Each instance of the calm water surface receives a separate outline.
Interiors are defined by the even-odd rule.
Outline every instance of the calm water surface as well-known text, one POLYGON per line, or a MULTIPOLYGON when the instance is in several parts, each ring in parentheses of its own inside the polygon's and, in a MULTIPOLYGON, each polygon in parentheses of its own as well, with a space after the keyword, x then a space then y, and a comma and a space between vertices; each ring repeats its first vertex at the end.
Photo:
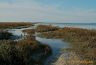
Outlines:
POLYGON ((37 25, 43 24, 44 25, 51 25, 61 27, 61 28, 66 27, 74 27, 79 28, 92 29, 96 29, 96 23, 38 23, 37 25))
POLYGON ((53 52, 52 56, 49 57, 45 63, 45 65, 51 65, 51 63, 53 63, 60 54, 61 49, 64 48, 62 49, 66 48, 64 49, 69 48, 70 48, 70 45, 66 42, 63 41, 59 39, 49 39, 43 38, 36 36, 36 40, 42 43, 42 44, 46 44, 50 46, 52 48, 52 52, 53 52))

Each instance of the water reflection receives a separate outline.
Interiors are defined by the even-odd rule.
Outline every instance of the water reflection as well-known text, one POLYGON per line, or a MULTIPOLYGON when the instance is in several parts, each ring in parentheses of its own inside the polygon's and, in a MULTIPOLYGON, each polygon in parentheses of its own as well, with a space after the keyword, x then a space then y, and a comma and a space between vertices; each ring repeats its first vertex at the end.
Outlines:
POLYGON ((59 39, 50 39, 42 38, 37 36, 36 39, 37 40, 42 43, 44 44, 48 44, 52 49, 53 54, 51 54, 53 55, 49 57, 45 63, 45 65, 51 65, 52 62, 56 60, 56 58, 60 56, 61 52, 60 54, 62 48, 65 49, 63 48, 67 49, 65 48, 70 48, 70 45, 67 43, 59 39), (50 62, 50 63, 49 64, 49 62, 50 62))
POLYGON ((59 39, 49 39, 43 38, 36 36, 36 40, 37 40, 42 43, 45 44, 47 44, 51 46, 54 51, 55 51, 62 48, 69 48, 69 44, 59 39))
MULTIPOLYGON (((30 36, 30 38, 31 38, 40 42, 40 43, 49 45, 52 49, 53 55, 50 57, 48 59, 45 63, 45 65, 50 61, 48 60, 52 61, 55 57, 56 59, 56 55, 57 57, 60 53, 60 49, 63 48, 69 48, 71 46, 69 44, 59 39, 48 39, 40 37, 36 35, 34 36, 30 36)), ((15 29, 12 29, 8 31, 12 33, 13 33, 14 37, 12 37, 16 40, 19 40, 24 38, 28 38, 24 36, 28 35, 27 34, 22 32, 22 30, 29 29, 33 29, 33 27, 29 27, 29 28, 15 29)))

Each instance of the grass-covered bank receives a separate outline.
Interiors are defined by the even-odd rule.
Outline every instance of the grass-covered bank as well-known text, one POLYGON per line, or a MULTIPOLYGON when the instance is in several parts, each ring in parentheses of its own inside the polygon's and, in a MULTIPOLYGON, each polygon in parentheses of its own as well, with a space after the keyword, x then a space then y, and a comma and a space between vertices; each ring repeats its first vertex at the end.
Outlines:
MULTIPOLYGON (((6 33, 4 30, 4 33, 4 35, 3 35, 3 34, 0 33, 0 35, 4 37, 4 40, 3 37, 1 41, 0 39, 0 65, 43 65, 43 64, 48 57, 52 54, 52 52, 51 48, 47 45, 41 43, 37 41, 36 42, 35 36, 32 36, 36 33, 35 32, 33 29, 31 30, 32 29, 28 30, 28 28, 26 32, 26 30, 22 31, 26 33, 29 35, 24 36, 25 38, 21 40, 16 41, 9 39, 11 40, 7 39, 6 41, 5 36, 4 36, 5 35, 7 35, 7 34, 5 34, 6 33)), ((8 34, 9 35, 6 37, 10 38, 9 33, 10 32, 7 32, 8 34)))
POLYGON ((55 27, 51 25, 39 25, 36 27, 36 31, 39 32, 45 32, 58 30, 58 27, 55 27))
POLYGON ((48 45, 44 45, 34 40, 34 42, 32 39, 32 41, 28 39, 24 40, 22 40, 17 42, 6 40, 8 41, 0 41, 0 65, 37 65, 35 64, 39 65, 43 65, 43 61, 51 54, 51 49, 48 45))
POLYGON ((0 29, 12 28, 10 29, 15 28, 21 28, 28 27, 33 25, 33 23, 27 22, 0 22, 0 29))
MULTIPOLYGON (((78 54, 79 54, 79 56, 83 59, 91 60, 94 61, 94 65, 96 62, 96 30, 92 30, 77 28, 66 27, 64 28, 60 28, 57 30, 49 32, 42 32, 42 36, 49 38, 58 38, 63 39, 63 40, 68 42, 71 43, 72 47, 73 45, 72 49, 78 54)), ((47 31, 47 28, 46 29, 47 31)))
POLYGON ((36 34, 35 33, 35 29, 28 29, 24 30, 21 32, 26 33, 30 35, 36 34))

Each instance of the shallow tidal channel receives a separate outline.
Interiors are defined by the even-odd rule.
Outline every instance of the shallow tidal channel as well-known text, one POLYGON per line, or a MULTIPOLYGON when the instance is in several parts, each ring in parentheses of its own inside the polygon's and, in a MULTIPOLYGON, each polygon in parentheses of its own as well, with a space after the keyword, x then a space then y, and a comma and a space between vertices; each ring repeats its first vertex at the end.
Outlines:
MULTIPOLYGON (((48 39, 43 37, 43 38, 37 35, 34 35, 37 37, 35 37, 37 41, 41 42, 40 43, 49 45, 52 49, 52 55, 46 60, 44 64, 46 65, 50 65, 54 62, 55 62, 58 56, 60 56, 61 52, 61 49, 65 49, 70 47, 70 45, 66 42, 62 41, 64 40, 58 39, 50 39, 52 38, 48 39)), ((23 38, 26 34, 22 32, 22 30, 31 29, 35 28, 33 26, 31 27, 18 29, 10 29, 9 32, 11 32, 15 37, 16 38, 12 37, 16 40, 18 40, 23 39, 23 38)))

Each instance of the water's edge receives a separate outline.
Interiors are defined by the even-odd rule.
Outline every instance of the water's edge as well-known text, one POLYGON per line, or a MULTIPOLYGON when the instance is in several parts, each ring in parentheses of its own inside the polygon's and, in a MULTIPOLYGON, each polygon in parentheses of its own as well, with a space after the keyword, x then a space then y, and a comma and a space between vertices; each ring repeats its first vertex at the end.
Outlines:
MULTIPOLYGON (((49 57, 45 63, 45 65, 49 65, 54 62, 52 61, 55 61, 56 57, 59 56, 60 56, 60 49, 65 48, 69 48, 69 47, 68 43, 65 42, 59 39, 48 39, 40 37, 36 35, 36 40, 43 44, 47 44, 48 45, 52 48, 52 52, 53 52, 52 56, 49 57), (49 62, 50 62, 50 63, 49 64, 49 62)), ((25 34, 21 31, 27 29, 33 29, 35 27, 29 27, 29 28, 15 29, 10 29, 9 32, 10 32, 14 35, 19 37, 15 40, 19 40, 23 38, 25 34)))

